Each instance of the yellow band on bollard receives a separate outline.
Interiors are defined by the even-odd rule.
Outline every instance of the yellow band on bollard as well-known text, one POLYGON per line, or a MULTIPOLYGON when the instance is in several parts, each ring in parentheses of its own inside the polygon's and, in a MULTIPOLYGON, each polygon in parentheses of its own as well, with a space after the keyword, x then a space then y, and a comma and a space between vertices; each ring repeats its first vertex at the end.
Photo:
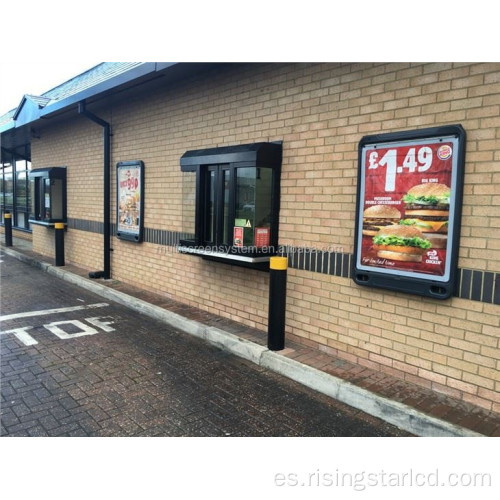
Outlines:
POLYGON ((270 260, 270 269, 275 270, 287 270, 287 267, 288 261, 287 257, 271 257, 270 260))
POLYGON ((10 214, 4 214, 4 218, 7 218, 5 219, 10 218, 8 219, 12 218, 12 214, 8 213, 10 214))
POLYGON ((64 223, 55 223, 55 229, 64 229, 64 223))

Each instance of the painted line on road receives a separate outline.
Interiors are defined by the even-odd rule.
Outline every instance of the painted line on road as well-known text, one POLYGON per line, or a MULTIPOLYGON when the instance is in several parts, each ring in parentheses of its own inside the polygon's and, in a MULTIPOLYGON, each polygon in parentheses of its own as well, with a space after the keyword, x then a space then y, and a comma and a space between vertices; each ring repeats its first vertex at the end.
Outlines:
POLYGON ((8 315, 0 316, 0 321, 4 321, 22 318, 33 317, 45 315, 57 314, 89 309, 99 308, 109 306, 109 303, 98 303, 92 304, 79 306, 75 306, 63 308, 59 308, 43 310, 18 313, 8 315))
POLYGON ((39 344, 31 335, 26 332, 32 329, 32 326, 28 326, 26 327, 19 328, 6 331, 0 331, 0 335, 8 334, 12 334, 25 345, 28 346, 39 344))

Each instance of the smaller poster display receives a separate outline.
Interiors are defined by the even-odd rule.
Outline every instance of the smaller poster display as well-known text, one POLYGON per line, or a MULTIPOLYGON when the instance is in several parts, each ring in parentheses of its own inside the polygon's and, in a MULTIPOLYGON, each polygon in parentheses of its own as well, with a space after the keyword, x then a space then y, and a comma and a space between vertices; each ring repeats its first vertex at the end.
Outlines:
POLYGON ((266 227, 259 227, 255 228, 255 245, 257 248, 268 247, 270 244, 270 228, 266 227))
POLYGON ((359 147, 359 160, 355 252, 353 278, 358 284, 398 290, 438 298, 450 297, 454 286, 458 253, 463 183, 463 170, 465 151, 465 131, 460 125, 363 137, 359 147))
POLYGON ((121 239, 137 242, 142 242, 143 226, 144 186, 144 163, 141 161, 118 162, 116 171, 117 189, 117 227, 116 236, 121 239))
POLYGON ((234 227, 233 242, 235 243, 233 243, 235 247, 243 247, 244 232, 244 228, 240 226, 236 226, 238 227, 234 227))

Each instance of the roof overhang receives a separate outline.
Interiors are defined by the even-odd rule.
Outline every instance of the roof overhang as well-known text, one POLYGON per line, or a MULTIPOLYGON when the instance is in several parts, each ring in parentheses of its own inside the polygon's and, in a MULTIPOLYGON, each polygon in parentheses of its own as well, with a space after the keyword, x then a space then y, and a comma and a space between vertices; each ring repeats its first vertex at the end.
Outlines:
POLYGON ((168 83, 193 75, 221 63, 179 63, 157 62, 144 62, 122 73, 60 100, 53 102, 49 102, 43 107, 25 96, 14 114, 12 119, 0 126, 1 146, 12 150, 28 142, 33 133, 32 128, 43 120, 77 110, 78 103, 84 101, 92 103, 121 91, 146 83, 156 78, 163 77, 163 82, 168 83))

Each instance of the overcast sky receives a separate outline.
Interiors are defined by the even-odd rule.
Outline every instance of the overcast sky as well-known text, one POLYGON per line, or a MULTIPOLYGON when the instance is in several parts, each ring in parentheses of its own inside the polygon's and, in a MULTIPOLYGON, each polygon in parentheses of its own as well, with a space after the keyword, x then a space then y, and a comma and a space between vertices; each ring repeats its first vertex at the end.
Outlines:
POLYGON ((18 105, 24 93, 40 94, 95 65, 97 57, 109 61, 136 61, 140 60, 182 62, 205 61, 331 61, 402 61, 498 61, 498 16, 493 13, 491 1, 475 0, 472 8, 462 9, 455 0, 425 1, 418 4, 391 0, 383 0, 374 5, 368 0, 354 0, 350 2, 335 2, 319 0, 293 4, 282 0, 254 0, 252 9, 231 0, 171 2, 168 7, 168 16, 158 14, 158 1, 143 0, 139 7, 116 2, 88 1, 77 17, 64 0, 46 0, 41 3, 28 0, 23 2, 4 2, 2 6, 2 59, 16 62, 0 62, 0 116, 18 105), (45 55, 45 59, 60 59, 80 62, 48 62, 40 59, 45 55))
POLYGON ((34 62, 0 62, 0 116, 18 106, 24 94, 40 95, 60 84, 84 72, 99 63, 99 61, 90 61, 70 62, 46 62, 42 61, 34 62))

